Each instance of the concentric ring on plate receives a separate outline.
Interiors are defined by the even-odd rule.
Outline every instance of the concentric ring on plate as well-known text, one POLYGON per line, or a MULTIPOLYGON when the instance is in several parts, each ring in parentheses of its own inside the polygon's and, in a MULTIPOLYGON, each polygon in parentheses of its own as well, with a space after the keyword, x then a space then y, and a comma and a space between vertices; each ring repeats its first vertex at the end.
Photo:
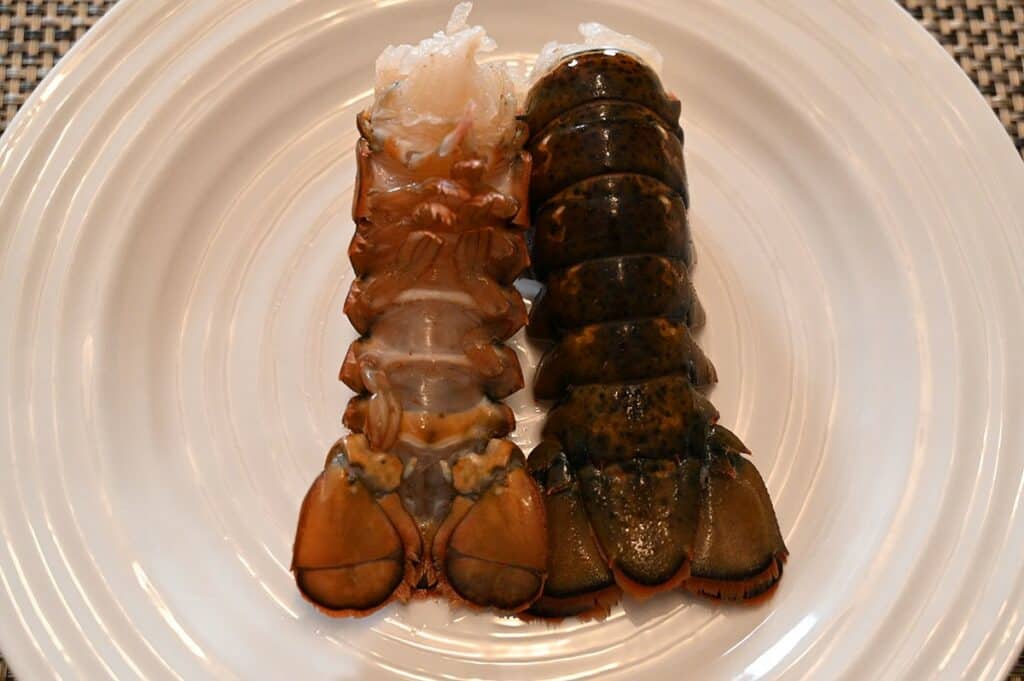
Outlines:
MULTIPOLYGON (((345 389, 333 379, 351 333, 341 314, 350 221, 352 123, 381 44, 423 34, 448 10, 440 3, 233 2, 123 3, 58 67, 3 142, 0 297, 7 446, 0 450, 0 465, 13 472, 13 495, 0 501, 0 594, 14 606, 0 614, 0 641, 20 672, 159 677, 268 673, 365 677, 376 669, 410 677, 515 675, 526 662, 537 679, 676 669, 725 677, 922 677, 936 658, 971 677, 995 676, 1017 641, 987 637, 1019 616, 1020 511, 1021 427, 1003 416, 1021 411, 1020 373, 1007 354, 1021 345, 1021 200, 997 171, 994 125, 981 129, 953 105, 979 108, 923 84, 920 69, 952 69, 935 54, 905 54, 895 8, 723 6, 703 1, 669 13, 661 2, 477 8, 504 48, 519 57, 589 18, 650 38, 666 55, 666 81, 682 97, 698 251, 697 278, 710 320, 702 341, 724 377, 713 398, 752 447, 772 493, 792 554, 787 580, 771 604, 742 610, 677 598, 627 605, 604 624, 568 623, 556 629, 420 604, 356 622, 324 622, 299 602, 286 571, 296 505, 327 444, 338 436, 345 389), (967 626, 954 612, 987 620, 983 628, 967 626)), ((521 419, 533 406, 521 395, 516 408, 521 419)))

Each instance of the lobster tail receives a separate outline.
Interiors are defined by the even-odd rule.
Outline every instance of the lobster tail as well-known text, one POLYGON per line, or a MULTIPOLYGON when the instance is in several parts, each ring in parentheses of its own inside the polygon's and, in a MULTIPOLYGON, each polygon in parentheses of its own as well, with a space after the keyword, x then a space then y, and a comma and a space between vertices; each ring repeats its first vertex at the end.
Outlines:
POLYGON ((543 617, 604 616, 619 591, 641 598, 679 587, 714 598, 749 601, 769 594, 778 582, 787 553, 766 488, 740 439, 717 423, 718 413, 700 391, 717 382, 717 372, 691 336, 706 320, 689 275, 693 261, 687 210, 689 204, 677 99, 666 94, 654 71, 627 53, 603 49, 570 55, 539 80, 527 96, 525 119, 531 126, 531 198, 536 230, 532 248, 534 271, 546 286, 532 311, 528 329, 532 337, 554 343, 540 363, 534 390, 537 398, 557 400, 544 426, 544 442, 530 455, 530 471, 544 490, 549 532, 549 584, 529 613, 543 617))
POLYGON ((522 150, 525 128, 515 117, 511 84, 503 66, 476 63, 475 53, 490 44, 481 30, 464 26, 468 7, 456 8, 446 31, 415 46, 388 47, 379 59, 375 102, 359 116, 358 169, 353 209, 356 232, 348 252, 358 277, 346 298, 345 313, 362 336, 349 347, 338 377, 356 393, 342 418, 352 433, 337 444, 302 503, 291 565, 300 591, 322 611, 338 616, 366 614, 391 601, 436 594, 470 606, 518 612, 540 597, 545 577, 547 537, 541 491, 525 469, 525 458, 516 446, 503 438, 515 427, 511 409, 498 401, 524 385, 517 354, 503 343, 527 322, 526 306, 512 283, 530 262, 524 237, 530 159, 522 150))

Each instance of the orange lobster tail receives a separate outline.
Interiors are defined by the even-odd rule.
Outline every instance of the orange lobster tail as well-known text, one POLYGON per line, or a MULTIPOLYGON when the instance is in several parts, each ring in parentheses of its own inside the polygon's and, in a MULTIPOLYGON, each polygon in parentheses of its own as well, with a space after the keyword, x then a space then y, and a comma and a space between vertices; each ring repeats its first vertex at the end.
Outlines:
POLYGON ((543 501, 538 487, 525 471, 525 459, 516 446, 502 438, 515 426, 511 410, 498 401, 524 385, 516 353, 501 343, 527 322, 526 307, 511 283, 529 263, 523 234, 530 158, 521 151, 522 131, 509 146, 486 158, 460 146, 408 163, 390 145, 376 143, 368 115, 359 118, 358 175, 353 213, 357 228, 348 253, 358 275, 345 302, 345 313, 362 336, 350 346, 338 377, 357 393, 345 411, 344 424, 354 432, 336 444, 302 504, 292 566, 300 592, 321 610, 335 616, 365 615, 393 600, 436 594, 464 604, 512 612, 524 610, 541 595, 546 576, 547 540, 543 501))

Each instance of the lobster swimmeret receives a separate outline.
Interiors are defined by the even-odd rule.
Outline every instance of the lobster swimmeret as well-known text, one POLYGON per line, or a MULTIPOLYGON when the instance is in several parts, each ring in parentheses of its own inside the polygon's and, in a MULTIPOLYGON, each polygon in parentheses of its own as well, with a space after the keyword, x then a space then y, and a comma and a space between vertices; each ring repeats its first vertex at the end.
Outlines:
POLYGON ((687 216, 689 200, 683 158, 679 100, 666 94, 655 71, 623 50, 591 49, 566 56, 533 86, 524 107, 533 164, 530 198, 534 226, 533 267, 547 288, 532 310, 528 334, 554 343, 541 362, 535 384, 537 398, 558 399, 545 424, 542 443, 529 455, 529 470, 545 491, 550 554, 544 594, 528 611, 539 617, 604 616, 623 591, 641 597, 677 587, 724 600, 752 600, 770 594, 779 580, 787 554, 768 493, 741 440, 716 422, 719 414, 699 390, 717 381, 715 369, 690 335, 705 319, 688 274, 693 261, 687 216))
POLYGON ((378 60, 374 104, 359 116, 358 169, 353 215, 357 228, 349 252, 356 275, 344 309, 361 338, 351 345, 339 377, 357 393, 345 411, 344 422, 353 433, 335 443, 301 507, 292 565, 301 593, 321 610, 335 616, 367 614, 394 599, 404 601, 416 595, 442 594, 457 602, 513 612, 523 610, 540 595, 545 576, 547 545, 543 500, 518 447, 503 438, 515 426, 512 411, 497 401, 522 387, 524 381, 515 352, 501 343, 526 323, 526 306, 511 284, 529 263, 524 236, 530 159, 521 149, 526 129, 515 118, 515 98, 504 66, 476 64, 475 54, 493 46, 481 28, 465 26, 468 5, 458 6, 446 30, 415 46, 388 47, 378 60))

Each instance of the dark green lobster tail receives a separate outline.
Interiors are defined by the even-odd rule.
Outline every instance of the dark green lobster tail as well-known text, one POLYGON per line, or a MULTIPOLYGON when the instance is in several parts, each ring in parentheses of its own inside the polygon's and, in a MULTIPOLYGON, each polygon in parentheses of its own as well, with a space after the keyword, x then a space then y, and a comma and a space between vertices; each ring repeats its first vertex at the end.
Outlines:
POLYGON ((528 612, 539 617, 604 617, 623 591, 642 598, 677 586, 715 598, 750 601, 773 592, 787 555, 769 495, 740 438, 718 424, 718 412, 700 391, 717 381, 715 369, 691 335, 706 319, 689 276, 693 255, 687 211, 689 205, 678 100, 665 92, 655 71, 627 53, 604 49, 570 55, 536 83, 528 95, 523 118, 530 127, 532 243, 533 269, 546 288, 533 307, 528 331, 532 338, 553 343, 540 364, 534 388, 536 398, 557 400, 546 421, 542 442, 528 458, 528 471, 544 490, 549 532, 548 578, 543 595, 528 612))

